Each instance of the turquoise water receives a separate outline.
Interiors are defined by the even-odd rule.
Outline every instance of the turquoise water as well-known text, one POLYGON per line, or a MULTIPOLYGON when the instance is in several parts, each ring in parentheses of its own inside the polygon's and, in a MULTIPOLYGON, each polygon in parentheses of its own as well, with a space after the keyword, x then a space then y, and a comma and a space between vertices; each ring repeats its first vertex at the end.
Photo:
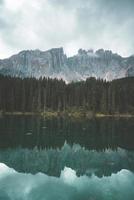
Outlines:
POLYGON ((39 117, 21 117, 10 116, 0 118, 0 200, 110 200, 134 200, 134 189, 133 191, 134 180, 134 119, 97 119, 78 121, 60 118, 51 120, 45 120, 39 117))

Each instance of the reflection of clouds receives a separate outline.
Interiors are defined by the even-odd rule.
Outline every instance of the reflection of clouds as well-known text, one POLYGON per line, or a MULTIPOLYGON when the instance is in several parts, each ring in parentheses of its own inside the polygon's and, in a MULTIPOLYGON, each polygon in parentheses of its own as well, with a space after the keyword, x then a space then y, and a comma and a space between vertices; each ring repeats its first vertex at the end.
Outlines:
MULTIPOLYGON (((66 200, 80 200, 84 199, 87 200, 91 199, 102 200, 108 199, 106 200, 116 199, 120 200, 133 199, 134 195, 133 185, 134 179, 134 174, 127 170, 122 170, 116 174, 110 175, 112 176, 99 178, 94 175, 90 178, 86 176, 77 177, 75 171, 69 168, 65 168, 62 172, 59 178, 47 176, 47 175, 39 173, 35 175, 18 173, 13 170, 9 168, 5 164, 5 172, 3 177, 0 170, 0 198, 8 200, 10 199, 33 200, 39 200, 43 199, 48 200, 54 200, 52 199, 59 200, 59 199, 66 200)), ((0 169, 3 168, 3 164, 0 162, 0 169)))
POLYGON ((63 46, 68 55, 75 54, 79 48, 83 48, 87 49, 92 48, 96 49, 101 48, 110 49, 123 55, 133 54, 134 39, 133 38, 134 15, 133 11, 134 5, 134 1, 130 0, 127 1, 123 0, 114 1, 98 0, 85 0, 83 5, 83 0, 70 0, 66 1, 60 0, 42 0, 37 2, 36 0, 4 0, 0 5, 0 44, 2 51, 0 57, 6 57, 23 49, 34 49, 39 48, 43 50, 50 49, 48 48, 63 46))

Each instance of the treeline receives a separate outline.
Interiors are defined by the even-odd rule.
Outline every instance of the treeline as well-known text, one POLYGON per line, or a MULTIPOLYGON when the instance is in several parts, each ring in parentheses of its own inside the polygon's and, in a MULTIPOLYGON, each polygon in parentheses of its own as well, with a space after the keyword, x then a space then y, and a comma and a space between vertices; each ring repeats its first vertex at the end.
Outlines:
POLYGON ((102 113, 106 114, 121 113, 134 113, 134 78, 126 78, 115 80, 111 82, 107 82, 103 80, 97 80, 94 78, 89 78, 85 81, 67 84, 62 80, 53 79, 45 78, 41 78, 38 80, 34 78, 27 78, 23 79, 19 78, 3 77, 5 76, 0 75, 0 112, 14 112, 18 111, 23 112, 43 112, 51 110, 52 111, 63 111, 73 109, 81 109, 86 111, 90 111, 94 113, 102 113))

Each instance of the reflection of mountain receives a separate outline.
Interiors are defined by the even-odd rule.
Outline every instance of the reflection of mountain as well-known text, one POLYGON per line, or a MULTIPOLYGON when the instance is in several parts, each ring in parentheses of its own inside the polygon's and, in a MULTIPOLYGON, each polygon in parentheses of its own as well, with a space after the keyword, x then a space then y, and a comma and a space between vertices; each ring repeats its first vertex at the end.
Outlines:
POLYGON ((61 171, 65 166, 70 167, 76 171, 78 175, 86 174, 89 176, 93 173, 99 176, 106 175, 117 172, 125 168, 134 171, 134 155, 133 151, 129 151, 130 149, 134 149, 134 138, 133 134, 134 126, 134 119, 125 120, 127 119, 98 119, 82 121, 74 121, 70 119, 66 119, 60 118, 44 120, 39 117, 19 116, 0 118, 0 162, 4 163, 18 171, 35 173, 40 171, 49 175, 59 176, 61 171))
POLYGON ((0 73, 7 75, 23 77, 34 77, 39 78, 37 77, 44 76, 54 78, 62 78, 67 81, 85 80, 87 77, 91 77, 101 78, 109 80, 115 79, 128 76, 134 76, 134 56, 128 57, 129 58, 124 58, 107 50, 107 51, 101 49, 95 52, 91 50, 86 51, 81 49, 79 50, 77 55, 68 58, 64 53, 63 48, 57 48, 46 51, 35 50, 33 51, 23 51, 18 54, 11 57, 7 59, 0 60, 0 73))
POLYGON ((52 120, 44 120, 39 117, 10 117, 0 118, 0 148, 11 147, 17 147, 19 146, 29 148, 33 148, 36 146, 39 148, 60 148, 64 145, 65 141, 71 145, 75 144, 73 143, 79 144, 87 149, 103 150, 107 148, 115 149, 119 147, 126 149, 134 149, 134 138, 133 134, 134 126, 134 119, 119 119, 121 120, 115 119, 96 119, 81 121, 74 121, 70 119, 57 118, 52 120))
POLYGON ((79 145, 74 145, 71 147, 65 143, 63 147, 59 150, 60 149, 49 149, 39 150, 35 148, 31 150, 19 148, 15 149, 7 149, 0 152, 0 161, 20 172, 32 173, 34 174, 40 172, 42 172, 52 176, 59 176, 61 171, 66 166, 71 168, 75 170, 78 175, 85 175, 91 176, 94 172, 98 177, 103 175, 107 176, 118 172, 122 169, 127 169, 134 172, 134 152, 129 152, 129 151, 118 148, 117 151, 107 150, 104 151, 86 150, 79 145))

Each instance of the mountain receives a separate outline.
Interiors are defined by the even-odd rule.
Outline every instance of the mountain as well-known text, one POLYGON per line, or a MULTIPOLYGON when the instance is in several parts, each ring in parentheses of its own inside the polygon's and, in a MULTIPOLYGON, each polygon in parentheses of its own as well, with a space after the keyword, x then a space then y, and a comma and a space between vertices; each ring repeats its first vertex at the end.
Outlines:
POLYGON ((111 80, 124 77, 134 76, 134 56, 129 56, 131 57, 124 58, 117 54, 112 53, 112 51, 100 49, 96 51, 91 50, 85 51, 87 50, 79 49, 78 54, 71 57, 67 57, 64 52, 63 48, 54 48, 46 51, 34 50, 26 50, 21 52, 6 59, 0 60, 0 73, 6 75, 22 77, 34 77, 38 78, 42 76, 53 78, 63 79, 68 82, 73 81, 85 80, 87 77, 91 77, 102 78, 107 80, 111 80))

